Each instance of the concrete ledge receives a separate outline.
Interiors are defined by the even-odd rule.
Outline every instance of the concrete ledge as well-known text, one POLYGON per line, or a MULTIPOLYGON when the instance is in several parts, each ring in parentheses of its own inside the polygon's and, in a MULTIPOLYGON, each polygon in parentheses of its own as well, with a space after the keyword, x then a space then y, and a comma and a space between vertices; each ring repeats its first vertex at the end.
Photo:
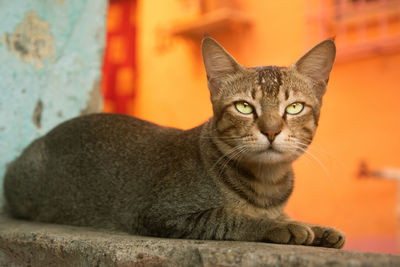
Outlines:
POLYGON ((86 228, 28 222, 10 219, 3 216, 0 220, 0 266, 158 266, 297 266, 400 266, 400 256, 396 255, 356 252, 332 249, 298 246, 243 242, 182 240, 154 238, 128 235, 124 233, 86 228))

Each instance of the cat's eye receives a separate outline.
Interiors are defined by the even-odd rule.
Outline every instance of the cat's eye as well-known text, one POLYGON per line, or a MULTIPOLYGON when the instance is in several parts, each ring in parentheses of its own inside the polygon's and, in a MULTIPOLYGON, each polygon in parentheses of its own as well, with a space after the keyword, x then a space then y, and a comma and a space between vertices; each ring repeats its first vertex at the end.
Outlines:
POLYGON ((299 102, 294 102, 296 103, 293 103, 286 107, 286 113, 293 115, 299 114, 302 110, 303 110, 304 106, 303 104, 299 102))
POLYGON ((238 111, 243 114, 249 114, 253 113, 253 107, 248 103, 244 101, 240 101, 235 103, 235 106, 238 111))

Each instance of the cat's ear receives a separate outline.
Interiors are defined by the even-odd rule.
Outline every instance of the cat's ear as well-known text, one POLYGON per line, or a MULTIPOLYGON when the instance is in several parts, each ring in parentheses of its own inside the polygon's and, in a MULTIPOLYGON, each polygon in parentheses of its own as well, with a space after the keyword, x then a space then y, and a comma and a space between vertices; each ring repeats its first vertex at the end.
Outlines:
POLYGON ((329 75, 333 65, 335 59, 336 51, 336 47, 333 39, 327 39, 314 47, 310 50, 304 55, 294 64, 298 72, 307 76, 317 81, 323 81, 327 83, 329 79, 329 75))
POLYGON ((202 54, 208 82, 209 88, 212 91, 218 90, 221 83, 225 78, 245 68, 238 63, 217 41, 210 37, 205 37, 202 42, 202 54))

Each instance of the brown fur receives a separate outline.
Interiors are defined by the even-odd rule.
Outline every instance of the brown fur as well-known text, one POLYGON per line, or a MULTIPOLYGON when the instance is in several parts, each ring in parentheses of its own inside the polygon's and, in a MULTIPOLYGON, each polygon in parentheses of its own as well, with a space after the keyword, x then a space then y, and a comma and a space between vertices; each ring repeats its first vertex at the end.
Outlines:
POLYGON ((202 49, 215 116, 199 127, 186 131, 158 126, 151 123, 123 115, 97 114, 75 118, 60 125, 43 137, 36 140, 9 167, 5 177, 4 188, 8 209, 13 216, 38 221, 118 229, 134 234, 181 238, 255 241, 322 246, 340 248, 344 243, 344 235, 336 229, 292 221, 283 211, 293 189, 294 180, 291 163, 299 157, 310 143, 317 128, 322 98, 335 56, 335 47, 333 41, 327 40, 316 46, 289 68, 272 66, 245 68, 239 64, 212 37, 203 39, 202 49), (288 114, 284 109, 293 102, 302 102, 305 109, 296 115, 288 114), (245 101, 253 107, 253 114, 242 114, 235 106, 238 101, 245 101))

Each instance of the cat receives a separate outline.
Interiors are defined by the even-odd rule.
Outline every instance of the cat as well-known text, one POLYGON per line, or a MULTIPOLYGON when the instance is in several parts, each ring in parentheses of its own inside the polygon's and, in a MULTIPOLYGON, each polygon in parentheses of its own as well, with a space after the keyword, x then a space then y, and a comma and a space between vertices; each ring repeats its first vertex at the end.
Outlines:
POLYGON ((311 142, 318 124, 321 105, 337 50, 332 39, 322 41, 289 67, 267 66, 246 68, 238 63, 223 47, 210 37, 205 37, 202 42, 202 52, 213 109, 213 117, 202 125, 186 131, 161 126, 125 115, 109 114, 95 114, 78 117, 65 122, 31 143, 7 169, 4 182, 4 190, 7 210, 13 217, 45 222, 103 228, 124 231, 131 234, 171 238, 253 241, 341 248, 345 241, 345 234, 333 228, 294 221, 285 213, 284 208, 293 189, 294 177, 291 165, 304 151, 311 142))

